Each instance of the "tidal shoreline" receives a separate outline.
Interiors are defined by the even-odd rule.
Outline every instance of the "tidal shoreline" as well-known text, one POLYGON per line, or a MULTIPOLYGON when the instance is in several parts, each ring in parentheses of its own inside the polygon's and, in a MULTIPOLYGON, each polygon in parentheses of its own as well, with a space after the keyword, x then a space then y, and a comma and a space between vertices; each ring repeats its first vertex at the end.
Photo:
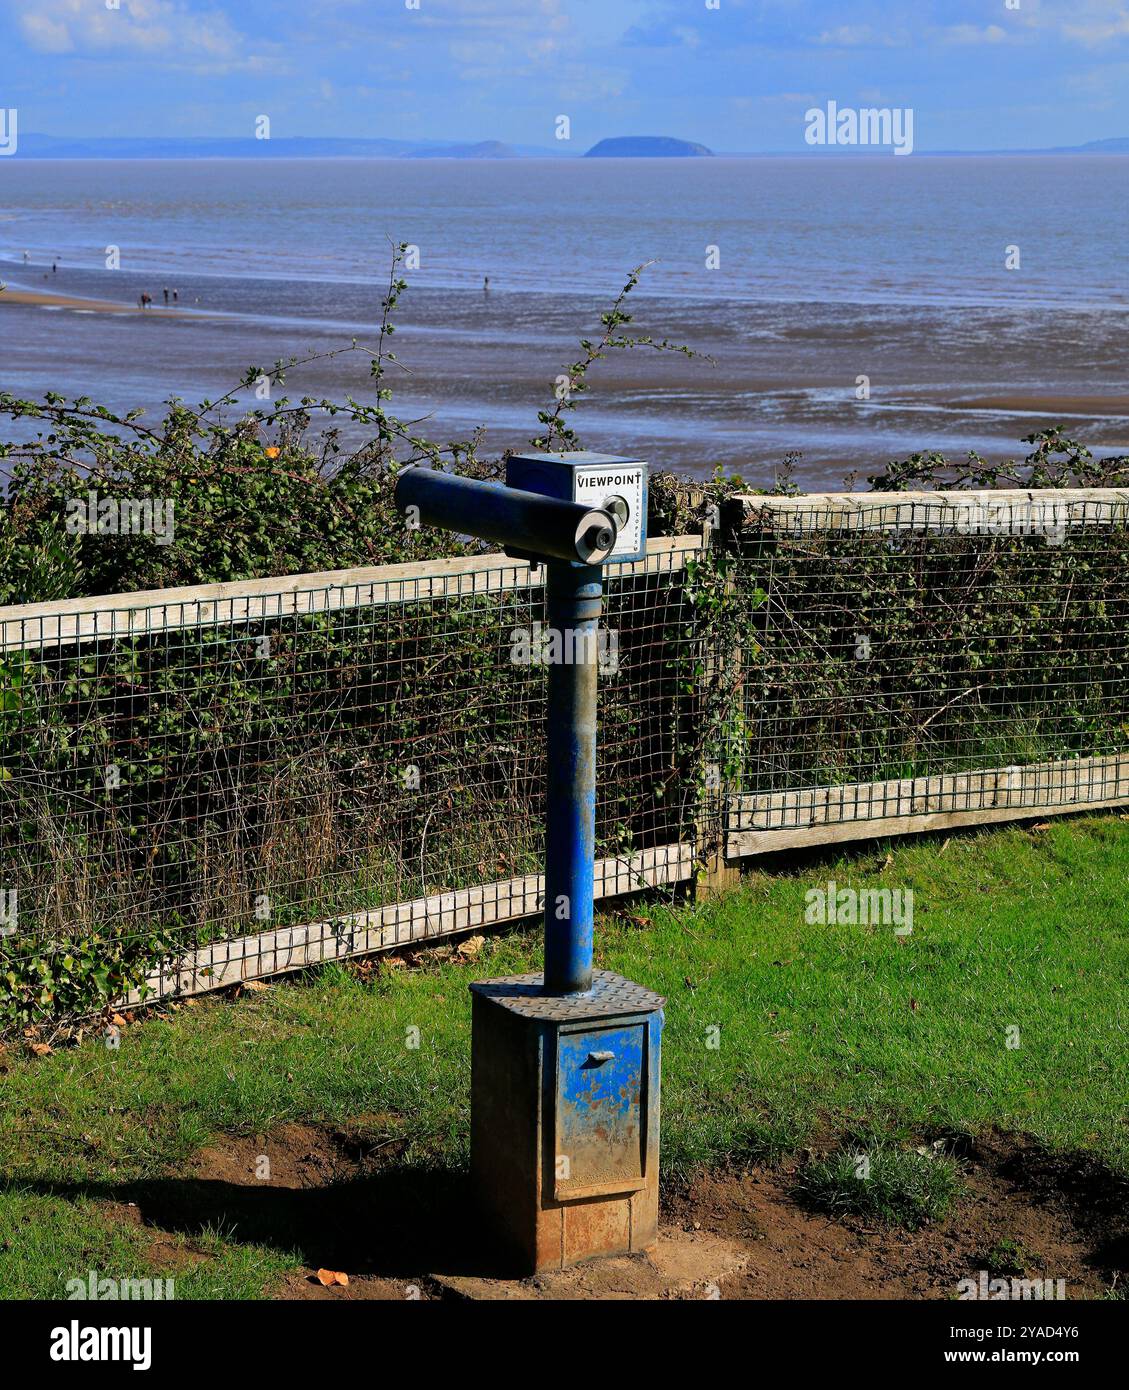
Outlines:
MULTIPOLYGON (((807 488, 838 487, 848 473, 875 474, 890 460, 933 449, 959 459, 971 448, 995 462, 1024 455, 1023 437, 1055 423, 1099 454, 1129 453, 1129 401, 1121 368, 1123 313, 1017 307, 1010 309, 724 301, 650 296, 642 286, 632 297, 633 331, 695 348, 697 358, 645 348, 611 354, 595 364, 572 420, 585 446, 647 457, 655 466, 702 477, 719 466, 758 486, 772 483, 789 452, 800 452, 796 480, 807 488)), ((43 288, 27 283, 44 269, 0 262, 4 334, 10 346, 2 386, 17 396, 84 395, 118 412, 142 408, 151 421, 173 395, 189 402, 222 397, 256 365, 376 342, 382 287, 313 280, 98 271, 62 265, 43 288), (179 287, 178 306, 160 304, 164 286, 179 287), (158 302, 145 311, 136 302, 144 290, 158 302)), ((484 453, 525 446, 538 432, 537 410, 553 407, 555 380, 578 355, 578 339, 595 333, 607 304, 599 295, 441 289, 411 276, 397 310, 395 348, 404 369, 388 371, 396 411, 437 440, 465 439, 484 426, 484 453)), ((368 350, 362 348, 291 369, 278 396, 363 400, 371 386, 368 350)), ((316 416, 314 433, 339 427, 344 448, 361 444, 365 432, 338 417, 316 416)), ((243 393, 230 413, 265 403, 243 393)))

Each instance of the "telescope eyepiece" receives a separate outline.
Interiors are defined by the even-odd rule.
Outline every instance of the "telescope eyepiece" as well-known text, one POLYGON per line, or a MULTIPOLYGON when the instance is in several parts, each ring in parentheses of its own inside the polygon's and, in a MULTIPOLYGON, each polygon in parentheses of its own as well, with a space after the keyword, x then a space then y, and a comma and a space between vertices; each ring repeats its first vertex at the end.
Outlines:
POLYGON ((576 539, 576 560, 584 564, 602 564, 607 559, 615 545, 618 532, 614 520, 605 510, 595 508, 585 516, 577 530, 576 539))

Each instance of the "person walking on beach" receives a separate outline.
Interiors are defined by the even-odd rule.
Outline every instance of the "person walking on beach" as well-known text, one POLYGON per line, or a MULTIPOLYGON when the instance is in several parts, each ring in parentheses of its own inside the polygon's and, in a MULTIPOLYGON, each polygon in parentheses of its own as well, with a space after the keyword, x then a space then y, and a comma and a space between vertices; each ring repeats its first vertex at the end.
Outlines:
POLYGON ((25 249, 23 253, 23 262, 26 266, 30 260, 30 255, 29 251, 25 249))
POLYGON ((172 292, 172 298, 174 305, 178 303, 178 291, 175 287, 172 292))
POLYGON ((57 261, 53 261, 52 266, 52 272, 53 274, 57 273, 57 261))
POLYGON ((489 294, 489 277, 484 275, 484 282, 483 286, 484 294, 489 294))
POLYGON ((169 291, 168 287, 163 287, 163 296, 165 305, 167 308, 169 301, 169 291))

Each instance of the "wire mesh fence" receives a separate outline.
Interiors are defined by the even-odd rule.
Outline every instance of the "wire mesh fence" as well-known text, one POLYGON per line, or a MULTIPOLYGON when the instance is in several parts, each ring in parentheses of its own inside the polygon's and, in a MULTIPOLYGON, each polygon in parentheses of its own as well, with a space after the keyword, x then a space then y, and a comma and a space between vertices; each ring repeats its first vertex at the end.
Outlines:
POLYGON ((1111 802, 1129 793, 1129 497, 1122 493, 934 494, 748 500, 739 534, 738 592, 757 651, 744 667, 742 719, 747 750, 730 803, 731 852, 745 853, 795 844, 1111 802))
MULTIPOLYGON (((546 680, 552 654, 540 571, 497 555, 0 609, 0 1023, 83 1010, 91 1001, 191 991, 530 915, 541 905, 546 680)), ((600 678, 596 884, 601 897, 689 879, 716 842, 731 858, 775 848, 1129 801, 1129 495, 1057 493, 1037 511, 1011 494, 913 494, 739 499, 724 545, 688 536, 652 541, 646 562, 609 567, 600 678)))
MULTIPOLYGON (((0 880, 12 909, 1 946, 24 1006, 69 1005, 96 975, 107 993, 195 988, 533 913, 539 904, 542 849, 546 661, 542 577, 524 564, 490 556, 334 576, 38 606, 0 620, 0 880)), ((689 874, 684 762, 691 723, 686 711, 684 567, 693 539, 611 571, 604 627, 611 638, 603 668, 597 845, 604 894, 689 874)))

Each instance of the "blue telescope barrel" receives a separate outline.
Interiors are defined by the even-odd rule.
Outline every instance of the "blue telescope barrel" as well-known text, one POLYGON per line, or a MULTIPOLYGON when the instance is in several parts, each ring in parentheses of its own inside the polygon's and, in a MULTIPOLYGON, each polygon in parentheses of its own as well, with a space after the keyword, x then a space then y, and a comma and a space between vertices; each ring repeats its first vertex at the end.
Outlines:
POLYGON ((395 490, 395 503, 400 510, 417 509, 419 522, 505 546, 520 547, 521 551, 533 556, 595 566, 604 563, 616 543, 617 523, 609 512, 491 482, 463 478, 424 467, 411 467, 400 473, 395 490))

